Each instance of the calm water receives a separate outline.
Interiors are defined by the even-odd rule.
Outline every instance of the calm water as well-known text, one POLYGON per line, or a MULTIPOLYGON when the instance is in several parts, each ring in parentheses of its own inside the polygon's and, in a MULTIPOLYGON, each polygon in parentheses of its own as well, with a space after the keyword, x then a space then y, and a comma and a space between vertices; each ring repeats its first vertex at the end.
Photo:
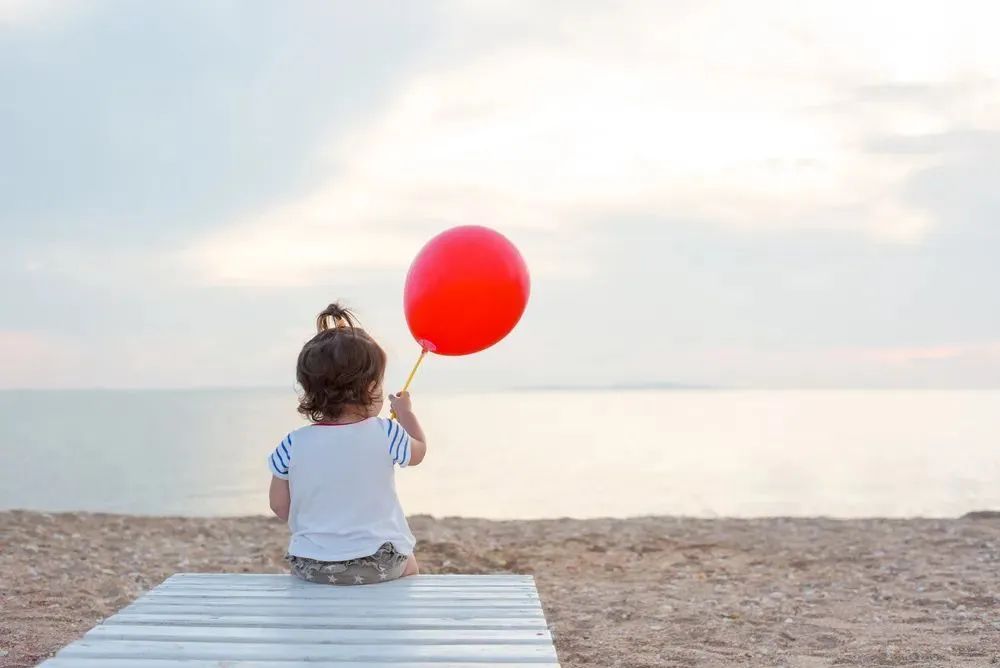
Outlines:
MULTIPOLYGON (((973 509, 1000 508, 1000 391, 690 391, 638 392, 551 392, 417 396, 416 400, 432 446, 425 464, 396 476, 407 512, 504 518, 623 516, 647 514, 723 515, 954 516, 973 509)), ((227 515, 267 513, 265 456, 286 432, 300 424, 288 391, 0 392, 0 508, 104 511, 148 514, 227 515)))

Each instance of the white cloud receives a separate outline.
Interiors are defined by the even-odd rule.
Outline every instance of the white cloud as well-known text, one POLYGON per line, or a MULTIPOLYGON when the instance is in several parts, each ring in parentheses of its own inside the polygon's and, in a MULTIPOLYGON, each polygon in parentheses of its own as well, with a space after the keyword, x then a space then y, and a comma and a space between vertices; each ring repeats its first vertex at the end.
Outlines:
POLYGON ((962 360, 983 362, 1000 360, 1000 343, 989 342, 987 343, 957 344, 946 344, 933 346, 913 347, 898 347, 852 350, 845 352, 848 356, 853 355, 865 360, 894 365, 907 365, 962 360))
POLYGON ((78 382, 80 362, 82 353, 78 345, 71 337, 39 331, 19 330, 0 330, 0 389, 60 387, 71 386, 78 382))
POLYGON ((522 6, 536 28, 526 37, 496 49, 477 47, 476 35, 489 35, 491 22, 514 11, 509 5, 459 3, 453 6, 453 41, 439 47, 449 55, 420 69, 362 131, 319 148, 331 158, 330 177, 309 194, 231 223, 229 228, 196 241, 182 256, 205 281, 297 285, 337 270, 404 266, 429 230, 468 222, 529 231, 527 252, 550 272, 569 266, 552 248, 551 238, 580 223, 617 215, 696 219, 740 229, 836 228, 880 242, 918 242, 935 221, 902 200, 903 183, 934 158, 930 155, 869 153, 864 148, 873 135, 937 133, 958 127, 1000 128, 997 118, 983 111, 1000 103, 1000 88, 991 82, 977 86, 975 99, 913 100, 857 96, 864 86, 987 82, 1000 64, 1000 43, 990 34, 999 10, 989 3, 958 3, 945 14, 909 3, 857 4, 863 22, 849 5, 773 2, 768 10, 758 3, 667 6, 663 3, 607 4, 598 9, 522 6))
POLYGON ((0 0, 0 28, 28 27, 41 25, 52 17, 79 10, 79 4, 65 1, 61 2, 54 0, 0 0))

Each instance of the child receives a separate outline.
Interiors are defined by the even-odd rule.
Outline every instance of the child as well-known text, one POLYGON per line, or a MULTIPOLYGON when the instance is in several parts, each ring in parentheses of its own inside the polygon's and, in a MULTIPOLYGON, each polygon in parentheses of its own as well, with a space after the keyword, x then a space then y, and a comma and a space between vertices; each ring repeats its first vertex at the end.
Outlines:
POLYGON ((269 467, 273 475, 270 487, 270 506, 277 517, 287 521, 292 534, 286 558, 294 574, 307 581, 343 585, 376 583, 419 573, 413 553, 415 542, 399 502, 394 483, 394 464, 404 467, 420 464, 426 453, 426 440, 406 393, 388 397, 399 422, 377 417, 381 409, 386 354, 360 326, 351 312, 333 303, 317 317, 317 334, 303 346, 297 361, 297 379, 302 388, 298 411, 312 422, 288 434, 269 457, 269 467))

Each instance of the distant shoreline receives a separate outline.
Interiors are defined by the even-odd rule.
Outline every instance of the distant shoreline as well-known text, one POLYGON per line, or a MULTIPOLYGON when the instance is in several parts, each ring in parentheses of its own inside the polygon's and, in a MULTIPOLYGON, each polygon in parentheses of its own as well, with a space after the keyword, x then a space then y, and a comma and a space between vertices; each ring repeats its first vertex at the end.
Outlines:
MULTIPOLYGON (((433 387, 420 390, 421 394, 434 395, 478 394, 503 394, 525 392, 620 392, 675 391, 756 392, 854 392, 858 391, 881 392, 999 392, 1000 387, 950 387, 862 386, 826 386, 804 387, 786 386, 774 387, 650 382, 641 383, 584 384, 580 385, 548 384, 514 386, 494 388, 480 387, 433 387)), ((0 388, 0 395, 22 393, 142 393, 287 392, 293 394, 298 390, 293 386, 201 386, 196 387, 119 387, 55 388, 0 388)))
POLYGON ((620 384, 566 385, 555 384, 547 385, 539 385, 519 386, 508 388, 501 391, 508 392, 536 391, 543 392, 555 391, 568 392, 641 391, 709 391, 738 389, 733 387, 677 383, 624 383, 620 384))

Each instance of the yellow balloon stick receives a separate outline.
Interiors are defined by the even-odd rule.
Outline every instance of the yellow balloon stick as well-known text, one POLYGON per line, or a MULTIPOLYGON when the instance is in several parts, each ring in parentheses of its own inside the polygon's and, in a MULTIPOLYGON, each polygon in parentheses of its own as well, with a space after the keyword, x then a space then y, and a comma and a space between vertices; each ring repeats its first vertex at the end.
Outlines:
MULTIPOLYGON (((409 375, 400 393, 401 394, 407 391, 419 367, 426 355, 428 351, 427 349, 422 349, 420 354, 409 375)), ((397 417, 394 411, 390 411, 390 419, 396 419, 397 417)))

